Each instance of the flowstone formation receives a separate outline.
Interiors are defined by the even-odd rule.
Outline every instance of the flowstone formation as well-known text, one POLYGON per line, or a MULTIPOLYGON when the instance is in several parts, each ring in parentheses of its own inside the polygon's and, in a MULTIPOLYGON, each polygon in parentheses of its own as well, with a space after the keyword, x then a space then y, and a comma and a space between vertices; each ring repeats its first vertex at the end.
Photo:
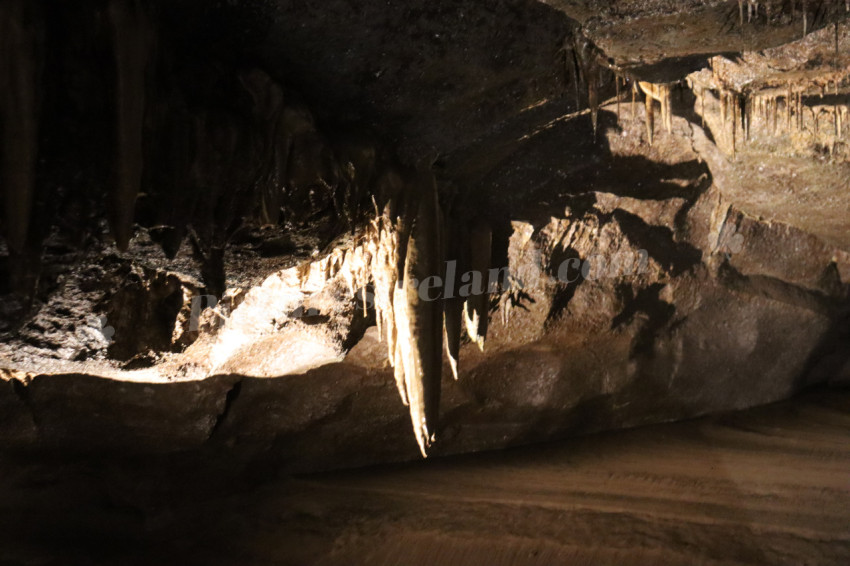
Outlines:
POLYGON ((94 1, 71 5, 13 0, 2 7, 2 152, 3 236, 0 311, 0 447, 163 453, 209 450, 241 462, 270 458, 298 471, 345 466, 504 447, 576 433, 666 421, 775 401, 814 384, 848 380, 848 332, 850 128, 850 30, 845 2, 609 2, 502 2, 461 6, 423 1, 401 6, 329 2, 320 11, 298 2, 214 3, 202 14, 192 2, 94 1), (77 22, 78 34, 63 33, 65 21, 77 22), (647 43, 646 32, 674 29, 647 43))

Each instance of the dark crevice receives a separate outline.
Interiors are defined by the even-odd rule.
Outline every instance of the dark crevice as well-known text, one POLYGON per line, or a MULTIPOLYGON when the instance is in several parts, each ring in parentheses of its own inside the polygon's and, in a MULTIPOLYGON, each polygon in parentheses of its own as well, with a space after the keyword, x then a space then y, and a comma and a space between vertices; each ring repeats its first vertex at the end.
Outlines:
POLYGON ((29 392, 26 385, 22 380, 16 379, 11 379, 13 390, 18 398, 25 404, 29 406, 31 402, 29 392))
POLYGON ((13 391, 17 397, 28 410, 34 426, 38 429, 39 427, 39 420, 36 415, 35 407, 32 401, 31 393, 29 389, 29 383, 23 380, 14 378, 10 380, 11 382, 13 391))
MULTIPOLYGON (((555 321, 560 318, 561 314, 566 310, 579 287, 585 281, 585 277, 577 276, 574 281, 559 284, 558 288, 554 293, 549 313, 547 317, 547 323, 555 321)), ((576 250, 570 247, 562 250, 558 248, 552 252, 549 267, 549 272, 554 274, 560 276, 558 272, 560 266, 565 262, 574 259, 581 261, 580 253, 576 250)))
POLYGON ((850 362, 850 301, 844 301, 839 309, 834 314, 834 318, 829 330, 825 333, 821 340, 813 350, 806 361, 804 370, 795 384, 795 389, 801 390, 819 383, 828 383, 836 377, 850 362))
POLYGON ((224 409, 218 416, 215 423, 212 428, 208 438, 208 440, 213 438, 221 427, 225 422, 234 404, 241 394, 242 386, 244 380, 240 379, 239 381, 235 382, 228 392, 226 396, 224 409))

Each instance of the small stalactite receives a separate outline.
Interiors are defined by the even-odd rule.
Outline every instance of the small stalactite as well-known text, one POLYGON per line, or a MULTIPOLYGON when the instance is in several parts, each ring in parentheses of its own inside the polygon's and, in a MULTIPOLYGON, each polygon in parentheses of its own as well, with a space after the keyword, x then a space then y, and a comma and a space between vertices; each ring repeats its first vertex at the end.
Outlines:
POLYGON ((632 119, 635 119, 637 115, 636 112, 636 98, 638 91, 637 81, 632 80, 631 87, 631 115, 632 119))
POLYGON ((761 118, 761 122, 762 128, 769 131, 772 125, 772 107, 774 101, 772 97, 768 96, 762 99, 763 108, 763 112, 761 118))
POLYGON ((620 85, 621 80, 620 76, 615 74, 616 94, 616 114, 618 122, 620 121, 621 117, 621 83, 620 85))
POLYGON ((777 127, 777 113, 778 101, 775 96, 771 96, 767 101, 766 123, 771 135, 776 135, 777 127))
POLYGON ((739 115, 739 97, 735 94, 730 94, 732 115, 732 145, 733 157, 737 152, 737 130, 739 115))
POLYGON ((760 97, 760 101, 761 109, 757 125, 763 127, 761 128, 769 127, 770 123, 770 107, 771 99, 768 97, 760 97))
POLYGON ((802 119, 800 105, 800 97, 799 92, 794 92, 793 95, 794 128, 795 131, 800 132, 802 119))
POLYGON ((564 67, 564 71, 567 80, 567 84, 573 84, 576 109, 577 112, 581 106, 580 91, 581 73, 577 59, 576 49, 569 36, 564 39, 562 47, 557 51, 563 55, 564 67))
POLYGON ((458 274, 468 272, 468 253, 465 245, 466 239, 465 231, 461 222, 454 220, 447 221, 444 229, 446 246, 447 271, 444 278, 446 286, 452 285, 444 289, 444 330, 447 355, 454 380, 458 380, 458 373, 461 341, 464 328, 464 299, 454 287, 458 274))
POLYGON ((787 86, 786 97, 786 124, 787 131, 789 134, 792 130, 792 102, 793 96, 791 83, 789 82, 787 86))
POLYGON ((573 73, 574 79, 573 83, 574 87, 576 110, 581 109, 580 82, 581 84, 582 77, 578 62, 576 50, 571 48, 567 53, 571 63, 571 68, 573 73))
POLYGON ((654 108, 653 99, 648 94, 645 98, 645 122, 648 141, 650 146, 652 145, 654 141, 653 137, 654 133, 654 108))
POLYGON ((599 68, 595 65, 588 80, 588 102, 591 109, 591 117, 594 141, 596 138, 598 127, 599 95, 599 84, 600 80, 599 75, 599 68))
POLYGON ((770 124, 770 116, 769 112, 770 106, 770 98, 760 97, 761 110, 759 120, 760 125, 770 124))
POLYGON ((840 51, 839 47, 840 45, 839 38, 840 40, 839 31, 839 26, 838 22, 834 22, 834 40, 835 48, 834 61, 833 65, 837 70, 839 67, 840 55, 840 51))
POLYGON ((661 109, 661 118, 665 128, 669 134, 672 132, 672 88, 670 84, 659 84, 643 82, 638 83, 645 95, 647 135, 649 140, 650 146, 653 142, 654 136, 654 102, 658 102, 661 109))
POLYGON ((808 0, 802 0, 803 22, 803 38, 808 34, 808 0))
MULTIPOLYGON (((573 40, 573 46, 569 47, 569 40, 565 40, 564 44, 560 50, 564 53, 567 78, 574 84, 576 107, 577 111, 582 108, 580 93, 580 84, 584 82, 587 92, 587 104, 590 109, 594 140, 596 139, 598 126, 599 97, 601 85, 601 73, 602 67, 598 60, 599 55, 596 48, 589 40, 582 36, 576 36, 573 40)), ((617 78, 618 100, 618 119, 619 117, 619 78, 617 78)))
POLYGON ((469 261, 470 273, 473 278, 469 283, 472 287, 464 309, 464 318, 468 336, 479 348, 483 353, 488 326, 489 304, 489 293, 487 277, 491 266, 492 242, 492 232, 489 226, 485 223, 478 221, 470 228, 469 243, 469 261))
POLYGON ((774 131, 774 111, 776 100, 774 96, 768 96, 764 101, 764 107, 765 105, 763 122, 766 130, 772 132, 774 131))
POLYGON ((775 135, 777 131, 778 121, 778 98, 772 95, 768 101, 768 126, 772 134, 775 135))
POLYGON ((599 93, 601 78, 601 67, 597 60, 598 54, 595 46, 586 38, 580 36, 575 38, 575 46, 573 50, 577 63, 577 67, 584 80, 587 90, 587 95, 588 105, 591 111, 591 117, 594 139, 595 141, 598 127, 599 93))
POLYGON ((768 132, 773 132, 773 110, 775 99, 773 96, 768 96, 763 99, 764 108, 764 112, 762 120, 763 128, 768 132))

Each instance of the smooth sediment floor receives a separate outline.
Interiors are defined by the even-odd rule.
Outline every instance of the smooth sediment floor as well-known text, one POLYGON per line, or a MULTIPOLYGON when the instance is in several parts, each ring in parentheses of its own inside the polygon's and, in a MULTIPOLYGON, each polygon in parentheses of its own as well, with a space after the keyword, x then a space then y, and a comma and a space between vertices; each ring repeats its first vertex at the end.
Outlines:
MULTIPOLYGON (((692 421, 573 439, 553 444, 395 466, 273 480, 261 485, 240 485, 238 494, 189 495, 191 482, 169 502, 150 500, 121 503, 122 476, 119 472, 68 473, 40 483, 5 469, 0 502, 3 529, 0 564, 125 564, 510 565, 831 564, 850 565, 850 391, 824 390, 773 406, 692 421), (44 531, 32 526, 41 520, 44 531), (63 503, 51 506, 51 497, 63 503)), ((123 483, 152 481, 124 472, 123 483)))

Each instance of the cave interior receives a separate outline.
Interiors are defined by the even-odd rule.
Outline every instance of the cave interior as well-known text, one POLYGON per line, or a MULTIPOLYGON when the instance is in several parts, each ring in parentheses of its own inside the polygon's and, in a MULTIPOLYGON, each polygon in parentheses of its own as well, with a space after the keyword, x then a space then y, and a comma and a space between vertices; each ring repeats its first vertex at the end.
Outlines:
POLYGON ((0 7, 0 516, 0 564, 849 564, 850 543, 850 4, 847 0, 359 0, 5 0, 0 7))

